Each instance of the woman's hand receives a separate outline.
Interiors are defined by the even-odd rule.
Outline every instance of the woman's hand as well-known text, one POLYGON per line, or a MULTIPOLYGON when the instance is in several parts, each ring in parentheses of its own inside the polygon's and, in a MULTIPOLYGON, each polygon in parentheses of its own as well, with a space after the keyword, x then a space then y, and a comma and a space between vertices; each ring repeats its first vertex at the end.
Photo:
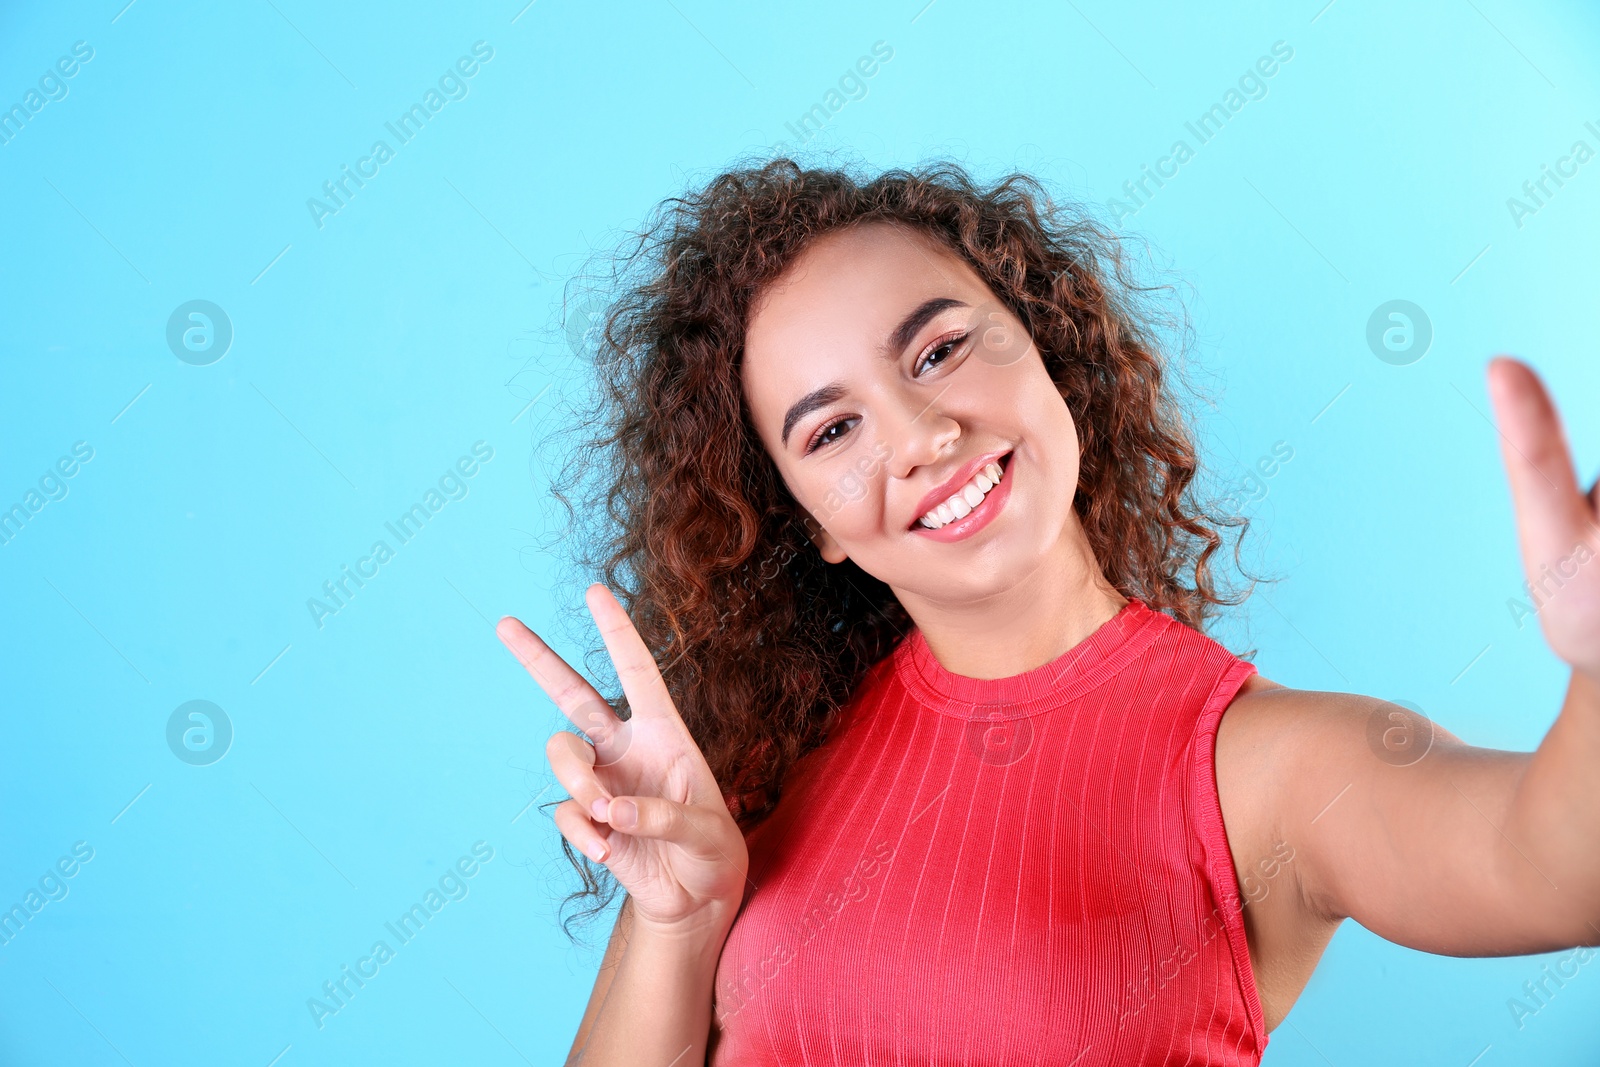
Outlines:
POLYGON ((743 896, 748 866, 747 848, 709 767, 674 706, 657 666, 624 610, 605 586, 596 582, 586 591, 586 600, 631 706, 631 719, 623 723, 592 686, 515 617, 504 617, 496 633, 568 719, 593 741, 566 730, 556 732, 545 746, 552 771, 571 796, 555 809, 554 820, 562 835, 584 854, 607 867, 631 897, 635 921, 675 934, 730 924, 743 896))
POLYGON ((1592 680, 1600 680, 1600 563, 1592 562, 1600 553, 1600 527, 1597 523, 1600 481, 1585 491, 1580 489, 1559 416, 1545 388, 1530 367, 1514 359, 1500 356, 1489 364, 1489 391, 1498 415, 1503 456, 1511 488, 1524 567, 1533 591, 1533 603, 1547 642, 1559 658, 1592 680))

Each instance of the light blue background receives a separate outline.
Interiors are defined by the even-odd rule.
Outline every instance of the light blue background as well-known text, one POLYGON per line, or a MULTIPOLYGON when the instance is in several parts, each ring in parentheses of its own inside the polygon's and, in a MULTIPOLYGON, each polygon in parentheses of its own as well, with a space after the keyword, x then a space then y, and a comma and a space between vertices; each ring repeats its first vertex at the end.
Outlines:
MULTIPOLYGON (((1494 351, 1517 353, 1541 370, 1562 408, 1585 485, 1600 458, 1594 423, 1600 161, 1591 162, 1519 229, 1505 202, 1600 121, 1600 14, 1580 2, 1227 4, 1222 13, 1122 4, 843 3, 765 8, 687 0, 601 8, 565 2, 339 7, 287 0, 212 5, 115 0, 0 10, 0 106, 10 107, 80 39, 95 55, 0 152, 5 254, 0 259, 0 507, 10 507, 78 440, 95 456, 1 549, 0 906, 10 906, 77 840, 96 854, 0 954, 0 1060, 7 1064, 557 1063, 588 995, 608 919, 575 951, 556 928, 556 902, 573 884, 542 803, 553 798, 542 744, 564 722, 494 638, 489 620, 517 612, 576 660, 588 642, 576 575, 538 545, 561 528, 539 445, 576 382, 559 310, 562 281, 663 199, 771 145, 879 39, 895 52, 817 141, 884 167, 949 153, 987 177, 1019 167, 1099 209, 1280 39, 1295 56, 1124 228, 1180 281, 1196 328, 1193 364, 1218 405, 1199 422, 1216 485, 1234 484, 1281 440, 1295 452, 1247 505, 1253 566, 1284 575, 1217 634, 1283 684, 1409 699, 1473 743, 1531 749, 1555 717, 1568 676, 1532 624, 1518 629, 1506 605, 1523 581, 1483 368, 1494 351), (480 439, 495 457, 320 630, 305 604, 480 439), (480 839, 495 858, 321 1030, 305 1006, 480 839), (320 230, 305 204, 480 39, 494 58, 320 230), (1363 336, 1372 309, 1397 297, 1424 307, 1436 333, 1426 357, 1402 368, 1377 360, 1363 336), (209 367, 180 363, 164 342, 168 315, 190 299, 214 300, 232 319, 232 349, 209 367), (166 747, 167 716, 191 698, 223 706, 236 734, 220 763, 190 767, 166 747)), ((1543 959, 1455 960, 1399 949, 1347 923, 1266 1056, 1268 1065, 1592 1063, 1600 1046, 1600 964, 1588 967, 1519 1032, 1506 1005, 1543 959)))

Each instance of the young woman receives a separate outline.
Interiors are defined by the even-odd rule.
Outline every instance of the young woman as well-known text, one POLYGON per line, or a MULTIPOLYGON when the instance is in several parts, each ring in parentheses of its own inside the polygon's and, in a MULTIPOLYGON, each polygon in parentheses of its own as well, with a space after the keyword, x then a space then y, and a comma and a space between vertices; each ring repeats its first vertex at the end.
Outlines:
POLYGON ((569 795, 553 816, 593 895, 607 871, 627 893, 568 1062, 598 1064, 1254 1064, 1345 917, 1399 944, 1451 956, 1522 954, 1600 943, 1600 702, 1600 592, 1595 489, 1580 493, 1555 410, 1530 369, 1503 357, 1488 366, 1524 557, 1546 640, 1573 671, 1564 707, 1534 754, 1472 748, 1411 710, 1370 697, 1293 689, 1267 680, 1200 630, 1219 598, 1209 570, 1222 524, 1193 501, 1196 455, 1112 236, 1062 211, 1021 175, 983 188, 950 164, 864 180, 781 161, 729 172, 658 214, 598 343, 606 431, 574 459, 603 475, 595 512, 617 524, 587 601, 627 699, 611 704, 515 618, 502 619, 498 635, 579 730, 550 738, 549 764, 569 795))

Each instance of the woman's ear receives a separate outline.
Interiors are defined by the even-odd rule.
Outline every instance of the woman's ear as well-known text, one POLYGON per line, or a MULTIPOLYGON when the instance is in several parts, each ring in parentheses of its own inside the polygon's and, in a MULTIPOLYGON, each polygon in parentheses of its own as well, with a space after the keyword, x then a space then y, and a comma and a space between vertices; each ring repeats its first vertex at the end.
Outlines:
POLYGON ((849 557, 838 543, 821 525, 813 516, 808 513, 802 517, 808 537, 817 548, 825 561, 832 564, 842 563, 849 557))

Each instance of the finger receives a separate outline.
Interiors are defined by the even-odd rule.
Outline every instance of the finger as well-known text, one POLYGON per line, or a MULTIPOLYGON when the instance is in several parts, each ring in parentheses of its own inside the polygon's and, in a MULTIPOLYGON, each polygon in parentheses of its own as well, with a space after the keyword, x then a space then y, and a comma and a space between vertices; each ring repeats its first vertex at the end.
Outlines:
POLYGON ((609 799, 610 793, 599 780, 594 770, 595 752, 589 744, 573 733, 563 730, 555 732, 549 739, 546 746, 547 759, 557 780, 578 803, 583 811, 599 817, 605 812, 604 801, 609 799))
POLYGON ((585 599, 602 637, 634 714, 681 723, 656 662, 626 612, 603 583, 594 583, 586 590, 585 599))
POLYGON ((629 836, 663 841, 677 845, 690 855, 700 859, 728 858, 724 849, 716 844, 719 828, 712 813, 703 809, 656 797, 636 796, 612 797, 606 805, 606 812, 598 821, 629 836))
POLYGON ((553 820, 561 834, 576 848, 595 862, 602 862, 611 855, 611 849, 600 828, 585 814, 577 801, 570 798, 558 805, 553 814, 553 820))
POLYGON ((548 696, 571 722, 602 747, 602 763, 612 762, 604 746, 618 734, 624 725, 610 706, 587 681, 519 620, 510 615, 500 620, 496 628, 497 635, 548 696))
POLYGON ((1578 539, 1587 535, 1592 521, 1585 498, 1579 490, 1561 420, 1543 384, 1530 367, 1512 358, 1500 357, 1490 363, 1490 391, 1500 425, 1502 453, 1514 502, 1517 524, 1526 566, 1532 574, 1543 564, 1571 552, 1578 539))

